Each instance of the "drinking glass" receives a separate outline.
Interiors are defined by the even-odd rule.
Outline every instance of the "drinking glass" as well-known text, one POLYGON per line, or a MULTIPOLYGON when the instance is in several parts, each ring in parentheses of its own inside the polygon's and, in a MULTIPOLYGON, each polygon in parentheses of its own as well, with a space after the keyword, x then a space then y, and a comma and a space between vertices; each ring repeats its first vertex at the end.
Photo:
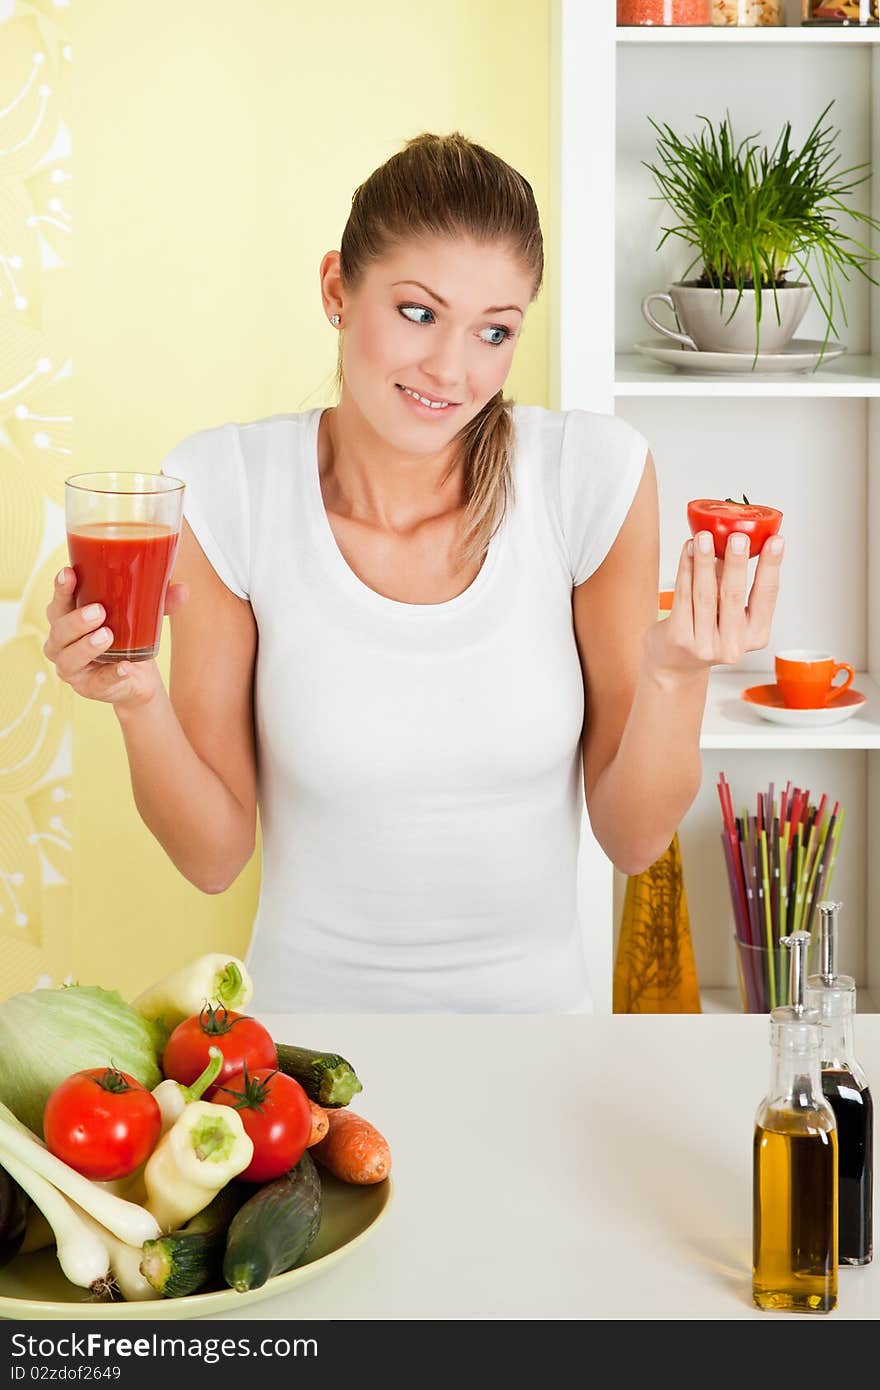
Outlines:
POLYGON ((100 663, 147 660, 158 653, 166 592, 176 554, 182 518, 184 483, 172 477, 135 472, 109 472, 74 475, 64 483, 69 558, 77 579, 75 598, 77 607, 99 602, 106 611, 105 623, 112 633, 112 647, 93 659, 100 663))
MULTIPOLYGON (((735 937, 738 977, 742 1011, 746 1013, 766 1013, 776 1006, 789 1004, 790 968, 790 957, 787 948, 776 943, 771 948, 764 944, 748 944, 735 937)), ((815 936, 811 934, 811 939, 808 949, 808 962, 815 963, 816 949, 815 936)))

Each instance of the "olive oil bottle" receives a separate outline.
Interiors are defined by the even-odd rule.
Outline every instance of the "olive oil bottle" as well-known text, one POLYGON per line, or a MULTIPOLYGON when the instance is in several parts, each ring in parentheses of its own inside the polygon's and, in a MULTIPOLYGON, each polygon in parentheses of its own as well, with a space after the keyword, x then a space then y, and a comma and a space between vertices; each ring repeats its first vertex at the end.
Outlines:
POLYGON ((834 1113, 822 1090, 820 1072, 821 1027, 818 1014, 804 1006, 807 931, 780 940, 790 949, 791 1005, 774 1008, 770 1014, 772 1057, 770 1087, 757 1112, 753 1148, 753 1300, 760 1309, 826 1313, 837 1305, 838 1227, 838 1178, 837 1129, 834 1113))
POLYGON ((838 1134, 838 1162, 839 1262, 848 1265, 866 1265, 872 1260, 872 1239, 873 1103, 867 1080, 855 1054, 854 1037, 856 990, 853 977, 837 974, 838 916, 842 903, 820 902, 819 906, 820 973, 807 978, 806 1004, 818 1012, 822 1023, 821 1076, 822 1088, 835 1114, 838 1134))

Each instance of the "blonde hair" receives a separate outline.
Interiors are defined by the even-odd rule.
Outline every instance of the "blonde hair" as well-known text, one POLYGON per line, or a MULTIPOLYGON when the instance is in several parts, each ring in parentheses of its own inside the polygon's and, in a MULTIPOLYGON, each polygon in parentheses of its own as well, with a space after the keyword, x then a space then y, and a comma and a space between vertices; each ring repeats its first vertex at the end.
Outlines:
MULTIPOLYGON (((506 162, 458 132, 440 136, 422 132, 376 170, 356 189, 341 241, 340 268, 344 288, 353 291, 367 268, 409 239, 430 236, 466 236, 482 244, 503 243, 533 277, 533 300, 539 291, 543 276, 543 243, 537 206, 530 183, 506 162)), ((463 460, 466 509, 460 550, 462 564, 482 556, 502 522, 513 496, 511 461, 513 430, 510 408, 514 403, 499 391, 459 433, 459 451, 452 463, 463 460)), ((336 375, 337 392, 343 387, 343 346, 340 334, 336 375)))

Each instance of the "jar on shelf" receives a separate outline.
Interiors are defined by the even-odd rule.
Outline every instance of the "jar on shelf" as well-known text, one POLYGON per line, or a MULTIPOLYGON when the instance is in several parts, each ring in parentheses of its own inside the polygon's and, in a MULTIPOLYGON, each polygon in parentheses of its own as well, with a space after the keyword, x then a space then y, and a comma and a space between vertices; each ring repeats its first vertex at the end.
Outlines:
POLYGON ((617 0, 617 25, 622 26, 711 26, 712 0, 617 0))
POLYGON ((781 0, 713 0, 712 9, 712 23, 717 26, 738 27, 777 27, 783 24, 781 0))
POLYGON ((880 0, 802 0, 802 23, 808 25, 866 26, 880 24, 880 0))

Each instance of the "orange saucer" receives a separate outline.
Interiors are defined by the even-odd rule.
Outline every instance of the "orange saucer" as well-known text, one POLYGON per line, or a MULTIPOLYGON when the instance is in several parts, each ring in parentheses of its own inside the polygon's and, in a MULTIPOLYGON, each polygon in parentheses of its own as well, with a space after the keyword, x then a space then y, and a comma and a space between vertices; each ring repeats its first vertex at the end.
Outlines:
POLYGON ((807 725, 812 726, 838 723, 856 713, 868 700, 865 695, 851 687, 834 698, 824 707, 804 709, 791 708, 785 705, 778 684, 772 683, 750 687, 742 691, 741 698, 755 707, 757 712, 769 721, 794 727, 807 725))

